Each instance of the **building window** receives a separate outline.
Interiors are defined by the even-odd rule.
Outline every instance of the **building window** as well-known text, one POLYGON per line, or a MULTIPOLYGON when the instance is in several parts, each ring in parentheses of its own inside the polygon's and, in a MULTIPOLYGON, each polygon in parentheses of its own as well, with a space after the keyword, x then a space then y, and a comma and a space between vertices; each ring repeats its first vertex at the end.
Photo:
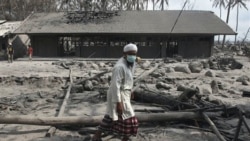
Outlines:
POLYGON ((167 57, 173 57, 174 55, 178 55, 178 41, 176 40, 172 40, 168 42, 166 52, 167 57))
POLYGON ((146 46, 146 42, 141 42, 141 46, 146 46))
POLYGON ((121 46, 125 46, 127 43, 124 41, 122 41, 121 44, 121 46))
POLYGON ((76 48, 77 47, 81 45, 80 38, 78 37, 69 37, 65 36, 67 37, 59 37, 60 56, 75 56, 76 48))
POLYGON ((92 41, 91 40, 89 45, 91 46, 95 46, 95 43, 92 41))
POLYGON ((89 41, 83 41, 83 46, 84 46, 88 47, 89 45, 89 41))
POLYGON ((110 45, 111 47, 115 46, 115 43, 112 41, 110 41, 110 45))

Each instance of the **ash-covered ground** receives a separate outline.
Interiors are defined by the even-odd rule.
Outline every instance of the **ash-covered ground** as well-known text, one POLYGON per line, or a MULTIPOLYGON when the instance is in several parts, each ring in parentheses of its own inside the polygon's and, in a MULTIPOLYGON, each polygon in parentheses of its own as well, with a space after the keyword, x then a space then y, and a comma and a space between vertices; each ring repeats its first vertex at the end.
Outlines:
MULTIPOLYGON (((111 75, 111 70, 114 65, 115 61, 100 61, 72 59, 64 59, 56 61, 39 61, 38 57, 31 61, 27 61, 24 59, 17 60, 12 63, 5 61, 0 61, 0 114, 16 116, 22 115, 31 116, 43 116, 52 117, 57 115, 65 95, 69 73, 68 66, 72 69, 71 73, 74 84, 63 116, 81 116, 86 117, 104 115, 106 102, 105 97, 111 75), (95 77, 95 76, 105 71, 102 75, 95 77)), ((178 99, 183 92, 180 88, 194 88, 199 92, 194 96, 189 98, 185 103, 197 104, 197 100, 204 101, 212 106, 239 107, 244 110, 247 123, 250 125, 250 100, 248 92, 250 92, 250 69, 249 58, 243 56, 222 54, 205 59, 178 59, 169 58, 158 60, 151 60, 143 59, 137 67, 135 75, 135 80, 145 72, 159 65, 152 73, 144 77, 136 83, 143 91, 147 91, 147 94, 155 94, 178 99)), ((197 121, 195 120, 186 121, 159 122, 155 121, 148 123, 140 123, 138 136, 131 139, 137 141, 184 141, 214 141, 219 140, 206 121, 202 120, 197 121)), ((84 125, 74 126, 58 127, 54 137, 44 137, 50 126, 7 124, 0 124, 0 141, 7 141, 75 141, 88 140, 96 128, 94 127, 85 127, 84 125)), ((213 121, 223 136, 228 140, 233 138, 237 128, 239 117, 237 111, 225 116, 217 116, 213 121)), ((143 100, 139 97, 133 102, 134 108, 139 113, 148 113, 154 110, 163 112, 187 110, 187 107, 171 107, 170 103, 160 104, 155 101, 150 102, 145 99, 143 100)), ((240 131, 239 140, 250 140, 248 130, 243 124, 240 131)), ((102 139, 112 141, 119 140, 119 137, 106 136, 102 139)))

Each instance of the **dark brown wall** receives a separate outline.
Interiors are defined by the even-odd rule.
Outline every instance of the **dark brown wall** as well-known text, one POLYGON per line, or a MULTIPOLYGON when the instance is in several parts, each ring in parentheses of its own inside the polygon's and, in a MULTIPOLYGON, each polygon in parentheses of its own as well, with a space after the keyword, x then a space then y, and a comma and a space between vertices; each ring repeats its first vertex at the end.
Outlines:
POLYGON ((0 50, 1 52, 4 48, 4 50, 7 48, 8 44, 8 40, 7 36, 3 37, 0 37, 0 50))
POLYGON ((161 47, 158 45, 155 44, 151 46, 138 46, 138 56, 145 58, 158 58, 162 57, 161 55, 162 51, 161 47))
POLYGON ((87 47, 81 47, 81 56, 85 58, 96 58, 94 57, 99 58, 105 56, 106 56, 106 47, 94 46, 89 46, 87 47))
MULTIPOLYGON (((186 58, 210 57, 212 52, 213 38, 215 36, 204 36, 200 35, 192 36, 176 36, 175 34, 174 40, 178 41, 178 54, 186 58)), ((77 47, 76 46, 76 51, 75 55, 78 57, 82 57, 87 58, 87 57, 94 58, 117 58, 122 57, 123 45, 117 46, 111 46, 110 44, 98 46, 83 46, 82 43, 77 47)), ((49 35, 43 36, 39 35, 35 36, 31 36, 32 45, 34 49, 34 56, 49 57, 58 57, 60 53, 58 49, 58 42, 59 36, 53 35, 49 35)), ((151 38, 151 44, 142 45, 138 45, 138 56, 145 58, 162 58, 166 57, 166 49, 167 45, 166 43, 169 36, 165 36, 156 35, 158 36, 150 35, 146 35, 145 39, 149 37, 151 38), (159 44, 164 43, 161 45, 159 44)), ((122 38, 124 42, 127 41, 136 42, 138 39, 138 42, 143 42, 142 38, 144 35, 139 35, 131 36, 133 35, 125 36, 124 35, 119 38, 122 38)), ((102 36, 103 39, 107 41, 114 41, 118 35, 113 36, 112 34, 108 36, 102 36)), ((77 35, 82 38, 82 40, 86 38, 87 35, 81 36, 83 35, 77 35)))
POLYGON ((33 47, 34 56, 47 57, 56 57, 58 56, 58 52, 57 47, 58 49, 58 40, 57 36, 30 36, 31 38, 31 43, 33 47))
POLYGON ((179 41, 178 50, 179 55, 180 55, 185 58, 203 58, 210 57, 212 53, 212 50, 211 50, 213 43, 213 36, 204 37, 198 36, 200 37, 186 37, 186 38, 179 41))

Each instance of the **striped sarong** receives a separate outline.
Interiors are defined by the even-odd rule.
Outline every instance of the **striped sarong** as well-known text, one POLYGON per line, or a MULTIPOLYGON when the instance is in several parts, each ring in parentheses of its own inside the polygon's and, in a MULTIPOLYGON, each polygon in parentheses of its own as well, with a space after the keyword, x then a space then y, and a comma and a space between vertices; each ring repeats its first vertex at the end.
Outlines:
POLYGON ((100 131, 105 132, 103 133, 111 132, 120 136, 124 136, 128 137, 132 135, 135 136, 136 136, 138 129, 138 121, 136 117, 132 117, 128 119, 124 120, 121 118, 120 117, 117 121, 113 121, 108 115, 105 115, 99 127, 98 127, 100 131))

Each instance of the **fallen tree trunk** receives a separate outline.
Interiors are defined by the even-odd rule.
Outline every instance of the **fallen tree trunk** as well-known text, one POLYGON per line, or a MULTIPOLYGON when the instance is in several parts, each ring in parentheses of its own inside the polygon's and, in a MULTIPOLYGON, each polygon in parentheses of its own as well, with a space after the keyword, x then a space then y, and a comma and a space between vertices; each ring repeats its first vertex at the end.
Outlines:
MULTIPOLYGON (((48 125, 52 126, 61 125, 75 125, 94 126, 99 125, 103 117, 103 116, 83 117, 76 116, 62 117, 41 117, 21 116, 0 116, 0 124, 19 124, 38 125, 42 125, 46 126, 48 125)), ((136 115, 140 123, 141 122, 162 121, 170 121, 187 120, 202 119, 202 115, 198 113, 192 112, 168 112, 166 113, 160 113, 140 114, 136 115)), ((216 116, 218 116, 213 114, 209 115, 211 118, 216 116)))
POLYGON ((134 93, 134 97, 135 101, 146 102, 154 103, 164 105, 171 105, 175 103, 173 100, 177 98, 176 97, 169 95, 160 94, 160 93, 161 92, 156 89, 152 89, 146 88, 148 89, 142 88, 139 88, 135 89, 134 93))
POLYGON ((107 70, 109 71, 106 71, 99 73, 92 77, 88 78, 85 79, 80 81, 81 82, 76 82, 76 85, 80 85, 84 84, 87 80, 92 80, 100 78, 101 76, 105 74, 110 72, 112 70, 107 70))
POLYGON ((134 99, 135 101, 153 103, 161 105, 167 105, 173 108, 174 109, 179 106, 181 105, 186 107, 187 108, 194 108, 196 107, 192 105, 184 102, 179 101, 177 96, 162 94, 156 89, 147 89, 135 87, 137 88, 134 91, 134 99))
MULTIPOLYGON (((65 110, 67 103, 68 99, 69 99, 72 86, 73 82, 72 73, 71 75, 72 71, 70 67, 69 69, 69 79, 70 83, 68 88, 67 91, 67 92, 63 101, 62 106, 61 104, 59 112, 57 116, 59 117, 62 116, 65 110)), ((56 128, 54 127, 50 127, 48 131, 45 136, 48 137, 50 137, 54 135, 56 131, 56 128)))

